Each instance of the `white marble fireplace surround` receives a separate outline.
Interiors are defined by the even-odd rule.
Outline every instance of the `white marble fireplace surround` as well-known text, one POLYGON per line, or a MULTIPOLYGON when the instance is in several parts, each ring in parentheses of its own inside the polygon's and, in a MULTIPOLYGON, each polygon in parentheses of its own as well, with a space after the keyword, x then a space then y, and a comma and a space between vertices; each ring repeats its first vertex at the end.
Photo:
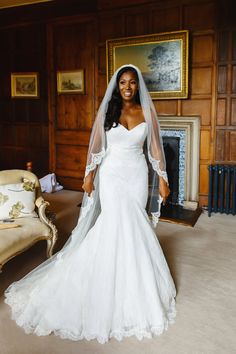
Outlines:
POLYGON ((180 203, 187 209, 196 209, 198 205, 199 193, 199 161, 200 139, 200 117, 192 116, 159 116, 159 120, 162 133, 162 135, 167 136, 176 136, 179 132, 182 137, 184 146, 184 152, 185 156, 180 159, 180 166, 182 164, 181 170, 184 169, 180 174, 179 185, 180 183, 179 192, 182 197, 180 203))

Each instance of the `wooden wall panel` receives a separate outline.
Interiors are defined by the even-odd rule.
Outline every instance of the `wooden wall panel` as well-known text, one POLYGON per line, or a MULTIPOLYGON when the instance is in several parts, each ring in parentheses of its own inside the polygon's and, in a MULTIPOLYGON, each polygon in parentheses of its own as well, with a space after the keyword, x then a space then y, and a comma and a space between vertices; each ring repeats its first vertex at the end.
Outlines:
POLYGON ((227 66, 225 65, 220 65, 218 69, 218 93, 226 93, 227 89, 227 66))
POLYGON ((201 125, 203 126, 207 126, 211 125, 211 103, 212 105, 211 99, 196 99, 192 100, 189 100, 183 101, 182 106, 182 114, 187 116, 189 115, 200 116, 201 118, 201 125))
POLYGON ((212 34, 205 34, 201 35, 197 35, 193 36, 192 41, 192 60, 193 64, 197 63, 208 62, 212 62, 214 59, 214 38, 212 34))
POLYGON ((118 14, 115 10, 115 13, 102 14, 102 19, 99 23, 99 29, 98 27, 99 35, 99 42, 104 42, 108 39, 123 37, 125 34, 125 19, 122 13, 118 12, 118 14))
POLYGON ((200 190, 203 197, 205 196, 206 197, 208 193, 208 167, 209 166, 201 164, 203 165, 200 165, 200 190))
MULTIPOLYGON (((103 97, 105 93, 105 89, 107 85, 107 79, 105 74, 101 74, 99 75, 98 84, 97 92, 98 96, 98 100, 101 102, 103 97)), ((96 108, 98 108, 97 106, 96 108)))
POLYGON ((206 130, 202 130, 201 133, 200 142, 201 140, 200 153, 200 159, 203 160, 208 160, 208 162, 211 158, 211 154, 210 147, 211 140, 210 131, 206 130))
POLYGON ((16 160, 15 159, 15 153, 16 149, 12 149, 9 147, 5 146, 1 148, 0 155, 0 163, 1 169, 12 169, 12 161, 16 160))
MULTIPOLYGON (((97 0, 98 4, 98 8, 101 10, 111 9, 120 8, 125 8, 127 5, 136 7, 145 3, 149 3, 151 1, 149 0, 112 0, 114 1, 106 0, 97 0)), ((114 9, 113 11, 115 11, 114 9)))
MULTIPOLYGON (((2 148, 9 146, 14 146, 16 145, 15 132, 15 128, 13 125, 7 124, 2 124, 1 127, 0 131, 1 135, 1 140, 2 148)), ((1 167, 4 168, 4 167, 5 166, 1 167)))
POLYGON ((193 68, 192 71, 192 79, 191 90, 191 94, 204 95, 211 95, 212 89, 212 70, 209 66, 205 68, 193 68))
MULTIPOLYGON (((215 31, 206 29, 202 30, 196 30, 192 31, 192 38, 190 48, 190 95, 189 99, 181 101, 181 115, 193 115, 200 116, 201 120, 201 131, 200 154, 199 199, 200 205, 207 205, 207 199, 208 173, 207 167, 213 160, 213 153, 212 144, 214 140, 215 109, 214 105, 215 73, 215 31)), ((193 24, 194 28, 201 28, 201 21, 199 17, 200 11, 204 11, 206 4, 201 3, 198 7, 195 21, 193 24)), ((188 11, 193 9, 196 5, 189 5, 188 11)))
POLYGON ((236 161, 236 131, 230 131, 229 136, 229 145, 230 149, 229 154, 229 160, 232 161, 236 161))
POLYGON ((105 43, 104 45, 98 46, 98 72, 101 73, 106 74, 106 48, 105 43))
MULTIPOLYGON (((24 147, 26 144, 28 147, 29 143, 29 130, 27 125, 25 124, 23 125, 19 125, 17 126, 17 130, 15 138, 15 144, 16 146, 20 146, 24 147)), ((36 142, 37 140, 38 134, 37 132, 37 136, 35 138, 36 142)))
POLYGON ((220 31, 218 37, 218 60, 222 62, 222 61, 226 61, 228 57, 228 48, 229 42, 228 44, 229 39, 227 31, 220 31))
POLYGON ((225 157, 225 153, 226 139, 225 131, 223 130, 217 130, 216 133, 216 139, 215 150, 216 154, 215 159, 216 157, 216 161, 223 161, 225 157))
POLYGON ((93 108, 89 99, 85 99, 85 97, 81 95, 75 95, 70 94, 66 95, 58 95, 57 100, 57 118, 56 120, 58 129, 86 129, 91 128, 91 121, 87 118, 91 116, 90 112, 93 108))
MULTIPOLYGON (((2 94, 0 97, 2 97, 1 104, 1 114, 0 112, 1 121, 11 123, 14 121, 13 106, 13 105, 10 99, 5 97, 9 97, 10 97, 10 93, 7 93, 7 96, 4 95, 6 94, 2 94)), ((2 82, 9 82, 9 75, 10 69, 6 78, 2 78, 2 82)), ((7 87, 7 85, 0 85, 0 87, 2 86, 7 87)), ((9 83, 8 84, 9 86, 9 83)))
POLYGON ((158 114, 163 116, 164 115, 177 115, 177 100, 157 100, 159 101, 154 101, 155 106, 158 114))
POLYGON ((92 61, 94 58, 94 49, 93 45, 94 41, 94 33, 91 28, 91 22, 84 22, 84 21, 72 25, 58 26, 54 29, 55 65, 55 71, 66 70, 84 69, 85 79, 85 94, 65 94, 57 95, 57 105, 56 124, 58 129, 87 129, 91 128, 91 120, 88 119, 93 111, 93 98, 92 100, 94 89, 94 65, 92 61))
POLYGON ((232 44, 231 49, 232 47, 232 53, 231 51, 232 55, 232 60, 235 61, 236 61, 236 31, 235 27, 232 31, 232 44))
POLYGON ((219 99, 217 103, 217 122, 216 120, 217 125, 225 125, 226 123, 226 99, 219 99))
POLYGON ((163 32, 174 31, 179 29, 181 14, 181 10, 179 6, 172 7, 168 6, 165 8, 161 8, 160 5, 158 9, 153 8, 151 12, 152 20, 152 32, 154 33, 163 32))
POLYGON ((216 19, 216 4, 214 1, 208 2, 209 1, 200 3, 198 2, 192 4, 188 4, 184 5, 183 17, 184 19, 184 27, 187 28, 194 30, 207 29, 212 29, 215 27, 216 19))
POLYGON ((57 145, 56 150, 56 164, 57 168, 56 172, 59 180, 66 188, 71 189, 81 189, 83 181, 85 165, 87 154, 87 146, 83 146, 75 145, 67 144, 69 145, 57 145))
POLYGON ((2 138, 0 141, 0 169, 18 168, 25 169, 27 161, 32 161, 34 172, 40 176, 48 172, 48 141, 47 86, 46 59, 46 29, 44 24, 24 24, 20 26, 15 26, 7 28, 1 28, 2 22, 0 28, 0 41, 1 45, 0 68, 0 107, 0 125, 2 133, 2 138), (12 72, 39 72, 39 99, 33 99, 25 98, 17 99, 11 98, 10 76, 12 72))
POLYGON ((218 78, 217 85, 217 108, 216 133, 215 156, 215 160, 220 163, 235 164, 236 162, 235 128, 236 122, 236 78, 235 80, 236 73, 235 54, 236 50, 235 29, 228 28, 218 32, 218 43, 217 47, 218 51, 217 74, 218 78))
POLYGON ((82 163, 86 158, 87 151, 87 147, 75 146, 71 145, 67 144, 69 145, 57 145, 56 161, 57 169, 59 172, 61 170, 63 172, 63 176, 72 176, 71 173, 73 173, 73 177, 82 178, 84 173, 84 166, 81 165, 82 163))
POLYGON ((232 77, 232 93, 235 93, 236 95, 236 65, 232 65, 232 75, 231 73, 232 77))
POLYGON ((148 17, 144 10, 143 8, 144 11, 142 11, 138 13, 127 14, 125 17, 125 21, 126 33, 127 36, 131 36, 135 35, 135 36, 139 35, 148 34, 149 32, 149 24, 150 20, 149 19, 149 15, 148 17))
POLYGON ((234 98, 232 98, 231 101, 231 122, 230 120, 231 125, 236 125, 236 97, 234 98))
POLYGON ((55 109, 49 108, 52 125, 50 125, 50 146, 52 146, 50 162, 50 169, 56 173, 60 181, 63 181, 65 188, 71 188, 74 179, 74 188, 81 188, 86 161, 86 154, 89 138, 87 133, 91 130, 94 117, 95 93, 95 54, 96 34, 95 22, 93 17, 78 17, 72 21, 58 22, 49 26, 48 37, 51 39, 49 52, 53 54, 49 59, 49 66, 53 73, 54 80, 51 85, 55 84, 55 78, 57 71, 83 69, 85 74, 85 90, 84 94, 57 94, 56 87, 52 89, 52 93, 50 97, 50 102, 55 102, 55 109))

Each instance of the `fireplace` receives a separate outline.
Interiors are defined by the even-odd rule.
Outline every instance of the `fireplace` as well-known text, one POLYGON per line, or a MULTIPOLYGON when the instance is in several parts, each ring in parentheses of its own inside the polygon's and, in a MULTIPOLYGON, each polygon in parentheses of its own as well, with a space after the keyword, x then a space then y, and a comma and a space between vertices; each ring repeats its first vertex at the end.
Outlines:
POLYGON ((164 134, 163 139, 163 143, 166 161, 166 170, 167 172, 170 191, 170 195, 168 199, 168 203, 175 205, 180 203, 181 199, 179 196, 179 156, 180 144, 180 140, 178 137, 166 136, 164 134))
POLYGON ((200 117, 170 116, 161 116, 159 119, 163 141, 167 164, 167 170, 171 193, 168 202, 173 205, 179 205, 187 209, 191 209, 195 210, 198 206, 199 190, 199 159, 200 137, 200 117))

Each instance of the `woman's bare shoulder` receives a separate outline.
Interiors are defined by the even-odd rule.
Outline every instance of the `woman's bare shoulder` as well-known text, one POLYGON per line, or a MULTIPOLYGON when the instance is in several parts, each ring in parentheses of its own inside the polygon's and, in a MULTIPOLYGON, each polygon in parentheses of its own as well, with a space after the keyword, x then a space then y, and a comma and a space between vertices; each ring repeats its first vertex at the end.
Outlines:
POLYGON ((135 111, 136 115, 138 115, 140 117, 144 117, 143 111, 141 105, 137 105, 136 108, 136 113, 135 111))

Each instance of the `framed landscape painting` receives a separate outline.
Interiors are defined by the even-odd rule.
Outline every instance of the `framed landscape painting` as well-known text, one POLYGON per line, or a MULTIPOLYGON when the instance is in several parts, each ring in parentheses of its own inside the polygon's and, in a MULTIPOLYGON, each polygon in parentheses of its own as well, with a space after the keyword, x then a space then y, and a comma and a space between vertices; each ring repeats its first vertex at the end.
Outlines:
POLYGON ((70 93, 74 94, 78 93, 83 94, 84 92, 84 71, 85 70, 81 69, 80 70, 68 71, 58 71, 57 74, 57 90, 58 94, 70 93))
POLYGON ((106 43, 107 57, 107 80, 108 82, 116 69, 125 64, 132 64, 138 67, 141 71, 148 89, 153 99, 172 99, 187 98, 188 94, 188 54, 189 48, 188 41, 189 35, 188 30, 146 35, 144 36, 130 37, 108 40, 106 43))
POLYGON ((18 72, 19 73, 11 73, 11 97, 14 98, 39 98, 39 86, 38 73, 36 72, 26 72, 22 73, 18 72))

